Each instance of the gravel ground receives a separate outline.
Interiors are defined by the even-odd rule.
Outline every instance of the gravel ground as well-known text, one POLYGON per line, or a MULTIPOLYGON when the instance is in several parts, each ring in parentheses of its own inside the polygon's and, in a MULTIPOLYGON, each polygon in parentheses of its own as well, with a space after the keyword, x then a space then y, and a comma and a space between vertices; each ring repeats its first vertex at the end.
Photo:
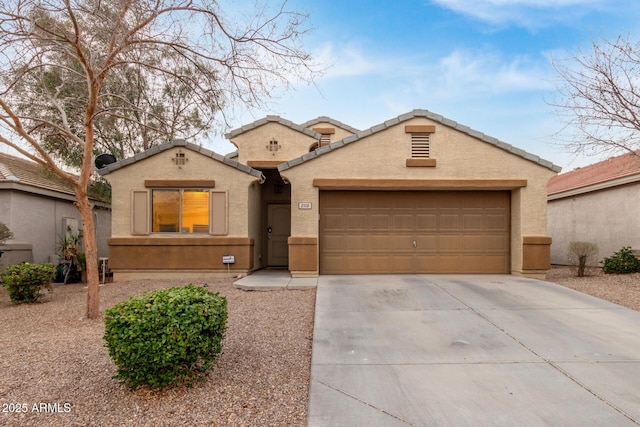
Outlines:
MULTIPOLYGON (((315 296, 315 290, 298 291, 246 292, 232 288, 232 279, 208 280, 209 289, 227 297, 229 314, 223 353, 205 381, 197 383, 191 388, 173 388, 155 392, 142 389, 133 392, 111 378, 117 372, 103 344, 104 324, 102 319, 84 320, 86 291, 82 284, 58 285, 38 304, 17 306, 10 303, 6 290, 0 286, 0 426, 304 426, 306 422, 315 296)), ((552 268, 546 280, 640 311, 640 275, 605 275, 599 270, 592 270, 587 277, 578 278, 567 268, 552 268)), ((138 281, 125 283, 110 283, 101 288, 101 310, 134 295, 145 291, 185 284, 169 281, 138 281)))
POLYGON ((577 277, 572 269, 567 267, 554 267, 547 274, 547 281, 559 284, 578 291, 587 294, 618 304, 636 311, 640 311, 640 273, 621 275, 605 275, 600 268, 593 268, 588 271, 586 276, 581 278, 577 277))
MULTIPOLYGON (((208 280, 209 290, 228 297, 228 327, 222 354, 204 382, 198 382, 191 388, 172 388, 157 392, 141 389, 133 392, 112 378, 117 372, 103 344, 104 324, 102 319, 85 320, 86 289, 81 284, 59 285, 37 305, 11 305, 5 288, 0 288, 0 426, 302 426, 306 424, 315 295, 315 290, 298 291, 246 292, 232 288, 232 279, 208 280)), ((126 283, 109 283, 101 288, 101 312, 117 302, 144 291, 186 284, 168 281, 138 281, 126 283)))

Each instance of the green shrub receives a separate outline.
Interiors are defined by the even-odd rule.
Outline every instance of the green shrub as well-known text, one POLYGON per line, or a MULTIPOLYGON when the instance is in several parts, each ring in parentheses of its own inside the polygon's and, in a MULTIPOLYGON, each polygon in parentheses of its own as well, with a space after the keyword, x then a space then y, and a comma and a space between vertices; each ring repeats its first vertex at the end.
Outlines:
POLYGON ((41 291, 44 288, 51 290, 50 284, 54 277, 55 273, 55 268, 53 264, 46 263, 38 264, 23 263, 6 267, 0 276, 2 280, 2 286, 7 288, 11 301, 15 303, 30 303, 35 302, 44 295, 41 291))
POLYGON ((119 372, 114 377, 133 389, 145 384, 151 388, 159 388, 169 385, 179 385, 201 377, 222 351, 222 341, 226 332, 227 310, 226 298, 190 284, 184 287, 177 287, 146 293, 139 297, 133 297, 108 309, 105 314, 105 345, 119 372))
POLYGON ((4 223, 0 223, 0 245, 5 244, 3 243, 7 240, 13 239, 14 235, 13 234, 10 230, 4 223))
POLYGON ((609 274, 623 274, 640 272, 640 261, 636 256, 631 247, 624 247, 609 258, 604 258, 603 263, 603 272, 609 274))

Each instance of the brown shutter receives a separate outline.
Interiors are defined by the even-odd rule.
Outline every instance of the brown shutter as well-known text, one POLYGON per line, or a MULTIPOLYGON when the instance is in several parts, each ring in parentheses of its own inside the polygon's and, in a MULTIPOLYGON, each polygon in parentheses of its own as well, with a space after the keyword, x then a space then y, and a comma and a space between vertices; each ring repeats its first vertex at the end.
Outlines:
POLYGON ((150 234, 150 223, 149 200, 149 191, 145 190, 132 192, 132 204, 131 227, 131 235, 146 235, 150 234))
POLYGON ((210 234, 215 235, 228 235, 228 197, 226 191, 210 191, 210 234))

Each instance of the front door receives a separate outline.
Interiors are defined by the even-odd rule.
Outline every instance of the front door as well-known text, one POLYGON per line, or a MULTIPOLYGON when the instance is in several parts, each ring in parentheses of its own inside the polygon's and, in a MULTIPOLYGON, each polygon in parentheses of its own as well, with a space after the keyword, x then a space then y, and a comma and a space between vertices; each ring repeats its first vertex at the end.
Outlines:
POLYGON ((286 204, 269 204, 267 207, 267 260, 268 266, 288 266, 288 240, 291 230, 291 218, 290 205, 286 204))

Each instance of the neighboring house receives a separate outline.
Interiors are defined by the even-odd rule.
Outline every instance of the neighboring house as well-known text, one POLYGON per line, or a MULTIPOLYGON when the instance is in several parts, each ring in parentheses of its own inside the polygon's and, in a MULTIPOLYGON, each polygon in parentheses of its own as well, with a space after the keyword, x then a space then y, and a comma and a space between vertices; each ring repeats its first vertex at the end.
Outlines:
MULTIPOLYGON (((2 266, 26 261, 39 263, 44 262, 57 262, 58 247, 61 239, 82 229, 81 215, 73 203, 76 199, 72 188, 64 181, 42 166, 34 162, 6 154, 0 153, 0 222, 5 223, 14 234, 14 239, 5 242, 1 250, 5 251, 0 260, 2 266)), ((96 199, 91 199, 95 205, 94 212, 99 257, 106 257, 108 253, 107 240, 111 233, 111 213, 109 204, 96 199)))
POLYGON ((113 198, 113 236, 109 241, 110 266, 119 278, 167 276, 188 277, 250 271, 266 267, 287 268, 294 277, 313 277, 319 274, 388 273, 512 273, 542 278, 550 266, 546 216, 546 184, 561 169, 543 159, 426 110, 415 110, 361 132, 325 116, 300 125, 272 115, 230 132, 227 136, 239 150, 226 157, 179 139, 102 168, 99 172, 111 183, 113 198))
POLYGON ((568 245, 574 241, 585 241, 597 244, 599 248, 599 258, 596 262, 611 255, 623 247, 630 246, 636 250, 640 249, 640 218, 638 214, 638 205, 640 201, 640 156, 632 154, 626 154, 558 175, 550 180, 548 186, 548 233, 553 239, 551 262, 563 265, 568 263, 568 245))

